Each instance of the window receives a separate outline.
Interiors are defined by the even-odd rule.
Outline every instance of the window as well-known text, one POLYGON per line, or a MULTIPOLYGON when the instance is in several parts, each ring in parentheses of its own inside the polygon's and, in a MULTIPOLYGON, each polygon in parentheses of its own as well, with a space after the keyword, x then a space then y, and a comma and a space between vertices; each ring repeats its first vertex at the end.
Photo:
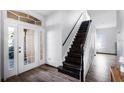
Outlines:
POLYGON ((42 22, 38 19, 32 16, 21 12, 10 10, 8 10, 7 13, 7 18, 11 18, 12 19, 17 20, 28 23, 40 26, 42 25, 42 22))
POLYGON ((34 46, 35 48, 34 43, 34 37, 35 39, 34 34, 35 34, 33 30, 28 29, 24 29, 24 65, 25 65, 35 62, 35 50, 34 46))
POLYGON ((14 39, 15 35, 15 29, 12 27, 8 27, 8 51, 9 59, 8 57, 9 61, 9 70, 15 69, 14 68, 14 45, 15 37, 14 39))

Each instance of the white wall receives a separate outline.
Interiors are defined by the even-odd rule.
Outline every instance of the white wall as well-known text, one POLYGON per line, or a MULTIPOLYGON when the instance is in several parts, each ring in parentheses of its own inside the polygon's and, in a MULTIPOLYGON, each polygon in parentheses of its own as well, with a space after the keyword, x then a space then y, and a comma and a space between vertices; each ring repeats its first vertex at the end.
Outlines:
POLYGON ((117 27, 116 29, 117 25, 117 11, 113 10, 91 10, 87 12, 90 14, 90 15, 93 21, 96 28, 96 35, 97 37, 96 42, 97 46, 96 44, 97 48, 96 46, 97 49, 97 52, 108 53, 116 54, 116 50, 117 36, 117 27))
POLYGON ((116 27, 111 27, 113 28, 98 29, 97 30, 96 37, 97 35, 96 39, 97 45, 96 44, 97 48, 97 52, 106 53, 116 54, 117 42, 117 36, 116 27))
POLYGON ((63 44, 65 40, 72 29, 72 28, 78 19, 82 12, 83 11, 63 11, 63 26, 62 39, 63 44))
POLYGON ((89 15, 93 18, 92 19, 94 22, 96 29, 108 28, 115 27, 117 25, 116 18, 116 14, 117 14, 115 10, 90 10, 88 11, 89 15))
POLYGON ((1 69, 2 71, 1 66, 1 31, 2 29, 1 28, 1 23, 2 25, 1 21, 1 17, 2 19, 1 14, 1 9, 0 11, 0 82, 1 80, 1 69))
POLYGON ((118 31, 117 37, 118 35, 117 40, 117 53, 118 59, 121 55, 122 56, 124 57, 124 10, 118 10, 117 13, 117 33, 118 31))
POLYGON ((84 50, 83 60, 84 64, 84 81, 87 74, 91 64, 94 60, 94 55, 96 54, 95 51, 96 53, 95 48, 95 42, 96 30, 93 22, 91 22, 87 36, 83 50, 84 50))
POLYGON ((46 30, 45 28, 46 34, 46 60, 47 64, 49 64, 53 66, 57 67, 61 64, 62 64, 61 60, 62 62, 62 24, 61 26, 62 19, 62 15, 61 11, 57 11, 53 13, 46 17, 46 25, 45 23, 46 27, 45 25, 46 30))

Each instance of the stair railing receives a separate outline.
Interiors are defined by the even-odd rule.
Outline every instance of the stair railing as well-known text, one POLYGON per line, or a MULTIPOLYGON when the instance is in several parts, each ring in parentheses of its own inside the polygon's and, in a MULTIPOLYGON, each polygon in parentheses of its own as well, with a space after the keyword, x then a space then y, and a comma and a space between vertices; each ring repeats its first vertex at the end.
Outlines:
POLYGON ((65 40, 62 45, 64 46, 69 38, 71 34, 76 26, 81 17, 82 17, 83 13, 81 13, 81 14, 74 25, 70 32, 65 40))

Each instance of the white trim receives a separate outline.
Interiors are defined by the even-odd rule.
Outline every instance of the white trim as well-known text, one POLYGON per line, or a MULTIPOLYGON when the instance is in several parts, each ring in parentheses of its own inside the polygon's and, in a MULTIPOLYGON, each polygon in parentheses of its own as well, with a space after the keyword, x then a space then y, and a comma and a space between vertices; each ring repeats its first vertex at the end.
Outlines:
POLYGON ((1 22, 0 27, 0 80, 1 82, 1 78, 2 74, 1 76, 2 72, 1 74, 2 71, 1 64, 2 66, 1 61, 1 35, 2 27, 1 29, 2 22, 1 18, 2 20, 2 11, 0 9, 0 24, 1 22))
POLYGON ((6 68, 6 64, 5 66, 6 60, 5 62, 6 58, 6 54, 5 56, 6 52, 6 50, 5 45, 6 47, 5 39, 6 41, 5 37, 6 29, 6 22, 7 24, 6 19, 6 11, 3 11, 3 28, 2 32, 4 33, 2 33, 3 37, 2 36, 3 40, 2 43, 3 41, 3 79, 6 80, 7 73, 5 72, 7 72, 5 68, 6 68))
POLYGON ((41 32, 39 32, 39 46, 38 44, 39 48, 39 51, 42 46, 42 52, 44 54, 42 56, 42 60, 40 59, 41 53, 40 55, 41 52, 39 52, 39 58, 40 60, 38 61, 43 62, 39 65, 45 64, 45 31, 43 29, 42 33, 42 37, 41 38, 43 39, 40 39, 40 36, 41 32), (40 48, 40 43, 42 42, 42 45, 40 48), (42 40, 43 41, 41 41, 41 40, 42 40))

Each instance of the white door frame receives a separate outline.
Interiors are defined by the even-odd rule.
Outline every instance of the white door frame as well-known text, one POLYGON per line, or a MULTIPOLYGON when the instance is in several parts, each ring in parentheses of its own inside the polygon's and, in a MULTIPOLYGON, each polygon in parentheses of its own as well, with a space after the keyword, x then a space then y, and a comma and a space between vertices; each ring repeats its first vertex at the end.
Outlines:
POLYGON ((1 36, 2 26, 1 28, 2 24, 2 10, 0 10, 0 80, 1 82, 2 71, 1 64, 2 66, 1 61, 1 38, 2 40, 1 36))
MULTIPOLYGON (((19 27, 20 26, 25 27, 31 29, 31 28, 39 30, 38 31, 38 38, 37 36, 38 40, 38 48, 37 46, 38 50, 41 50, 40 49, 40 32, 42 32, 43 34, 43 38, 42 36, 43 40, 43 45, 45 45, 45 41, 44 37, 45 39, 44 34, 45 33, 43 28, 39 26, 34 25, 19 21, 11 19, 8 18, 8 20, 7 18, 5 22, 4 20, 4 79, 5 81, 8 77, 8 73, 7 68, 8 64, 5 64, 9 61, 7 60, 8 56, 8 53, 7 55, 8 50, 7 52, 8 47, 7 43, 8 45, 8 39, 6 39, 8 32, 7 34, 8 30, 7 27, 8 29, 8 25, 12 26, 17 27, 17 32, 19 27)), ((38 56, 37 61, 38 61, 38 65, 36 66, 40 66, 40 65, 45 63, 44 60, 45 62, 44 58, 45 60, 45 56, 43 56, 43 60, 40 60, 40 51, 39 51, 37 53, 38 56)), ((16 68, 15 67, 16 70, 15 75, 18 75, 19 73, 17 68, 18 66, 18 60, 17 62, 18 58, 16 58, 15 66, 16 68)), ((16 42, 16 47, 17 49, 18 42, 16 42)), ((45 46, 41 46, 43 47, 43 50, 45 50, 45 46)), ((45 55, 45 51, 43 51, 43 55, 45 55)), ((16 56, 17 54, 17 50, 15 54, 16 56)), ((19 36, 17 34, 16 32, 16 36, 19 36)))
POLYGON ((12 76, 12 75, 17 75, 17 52, 16 51, 14 51, 14 55, 16 55, 16 56, 14 56, 14 69, 13 70, 10 70, 8 69, 8 65, 9 63, 8 63, 8 27, 10 26, 10 27, 15 27, 15 40, 14 40, 14 48, 15 48, 15 50, 17 50, 17 47, 16 46, 17 46, 17 39, 16 39, 17 38, 17 25, 16 24, 10 24, 10 23, 8 23, 6 24, 6 27, 4 32, 4 81, 8 77, 12 76))

